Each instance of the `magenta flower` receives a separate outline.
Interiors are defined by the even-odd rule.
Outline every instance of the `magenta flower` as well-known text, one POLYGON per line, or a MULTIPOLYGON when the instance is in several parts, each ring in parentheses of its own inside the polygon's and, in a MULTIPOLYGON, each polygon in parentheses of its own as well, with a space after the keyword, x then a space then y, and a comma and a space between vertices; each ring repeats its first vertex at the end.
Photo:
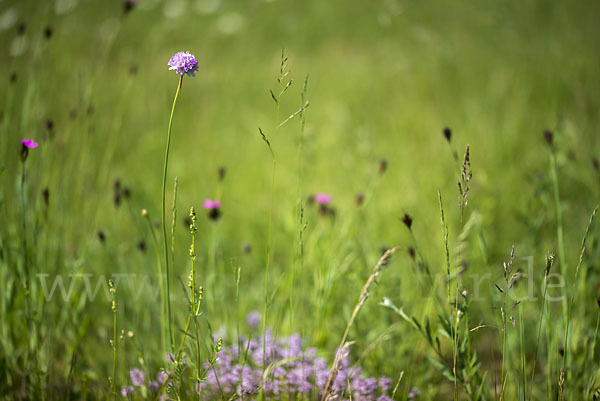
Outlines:
POLYGON ((186 52, 179 52, 173 55, 170 59, 168 65, 170 66, 169 70, 175 70, 176 73, 183 76, 185 73, 189 76, 195 76, 195 72, 199 69, 197 60, 194 55, 188 51, 186 52))
POLYGON ((203 203, 203 205, 204 209, 209 210, 217 209, 220 208, 221 202, 217 200, 206 199, 203 203))
POLYGON ((316 202, 319 204, 325 205, 331 203, 331 196, 327 194, 323 193, 319 193, 314 196, 315 203, 316 202))
POLYGON ((32 149, 38 147, 39 144, 33 140, 31 139, 23 139, 22 141, 21 139, 21 144, 25 147, 32 149))
POLYGON ((211 220, 218 220, 221 215, 220 209, 221 203, 219 200, 215 200, 207 199, 203 202, 203 208, 209 211, 208 215, 211 220))
POLYGON ((25 139, 21 140, 21 150, 20 154, 21 160, 24 164, 28 156, 29 150, 30 149, 36 148, 38 145, 38 143, 31 139, 25 139))

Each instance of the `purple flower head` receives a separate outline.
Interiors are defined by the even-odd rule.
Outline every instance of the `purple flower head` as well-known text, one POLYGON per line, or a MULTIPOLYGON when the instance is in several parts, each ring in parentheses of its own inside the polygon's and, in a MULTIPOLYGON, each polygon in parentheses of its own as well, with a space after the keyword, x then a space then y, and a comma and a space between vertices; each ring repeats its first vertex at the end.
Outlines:
POLYGON ((33 140, 31 139, 23 139, 22 141, 21 139, 21 144, 25 147, 32 149, 38 147, 39 144, 33 140))
POLYGON ((133 384, 133 385, 138 386, 138 387, 143 385, 144 383, 144 375, 143 371, 137 368, 134 368, 130 370, 130 377, 133 384))
POLYGON ((248 325, 252 328, 257 328, 261 320, 261 316, 259 312, 257 311, 250 311, 246 316, 246 321, 248 325))
POLYGON ((421 396, 421 392, 420 391, 417 387, 413 387, 408 395, 408 399, 410 400, 414 400, 421 396))
POLYGON ((156 392, 159 390, 160 386, 159 382, 155 381, 151 381, 149 382, 148 383, 148 387, 151 391, 156 392))
POLYGON ((121 389, 121 394, 123 397, 127 397, 134 394, 134 387, 132 386, 123 386, 121 389))
POLYGON ((198 71, 198 62, 194 55, 188 51, 186 52, 178 52, 171 57, 168 63, 170 67, 169 70, 175 70, 176 73, 182 75, 186 74, 189 76, 195 76, 194 72, 198 71))
POLYGON ((162 384, 163 383, 165 382, 168 376, 168 375, 164 370, 160 370, 157 375, 157 381, 162 384))
POLYGON ((331 196, 327 194, 323 193, 319 193, 315 195, 314 200, 319 204, 325 205, 331 203, 331 196))
POLYGON ((221 204, 221 202, 217 200, 206 199, 203 203, 203 205, 204 209, 209 210, 217 209, 220 208, 221 204))
POLYGON ((390 378, 383 376, 379 378, 378 382, 378 386, 381 391, 381 392, 385 393, 390 389, 392 382, 392 381, 390 378))

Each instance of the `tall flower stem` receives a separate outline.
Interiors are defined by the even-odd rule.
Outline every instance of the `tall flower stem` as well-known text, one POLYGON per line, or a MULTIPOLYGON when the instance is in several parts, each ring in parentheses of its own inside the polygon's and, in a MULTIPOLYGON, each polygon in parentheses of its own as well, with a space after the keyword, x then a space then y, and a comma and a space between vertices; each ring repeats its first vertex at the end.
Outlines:
MULTIPOLYGON (((23 160, 21 164, 20 197, 21 197, 22 213, 22 247, 24 275, 26 313, 28 337, 27 338, 27 351, 26 362, 29 363, 29 354, 32 347, 37 361, 37 371, 42 372, 38 338, 38 333, 33 310, 34 309, 32 295, 28 249, 27 236, 27 209, 25 192, 26 160, 23 160)), ((41 372, 39 378, 40 393, 43 401, 45 398, 45 393, 43 385, 43 378, 41 372)))
MULTIPOLYGON (((162 265, 162 261, 159 242, 151 219, 149 214, 145 209, 142 213, 142 216, 146 218, 153 240, 156 252, 156 256, 158 269, 158 278, 160 291, 161 305, 161 321, 164 322, 165 316, 165 292, 163 269, 162 265)), ((167 349, 166 333, 166 329, 163 324, 161 327, 161 343, 164 349, 167 349)))
MULTIPOLYGON (((276 166, 276 162, 273 154, 272 174, 271 181, 271 188, 270 205, 268 223, 267 246, 266 251, 265 274, 265 284, 263 321, 263 325, 262 329, 263 333, 262 354, 262 370, 264 375, 266 368, 266 340, 267 318, 269 299, 269 276, 271 249, 272 229, 274 194, 274 189, 276 166)), ((261 399, 263 399, 264 395, 261 390, 261 399)))
POLYGON ((166 187, 168 164, 172 127, 174 112, 179 93, 182 86, 183 78, 181 74, 173 103, 169 121, 166 147, 163 173, 162 194, 162 205, 161 224, 163 232, 163 239, 164 251, 166 278, 166 297, 168 329, 171 350, 174 351, 174 342, 172 330, 172 317, 171 310, 170 287, 170 281, 169 258, 166 222, 166 187))

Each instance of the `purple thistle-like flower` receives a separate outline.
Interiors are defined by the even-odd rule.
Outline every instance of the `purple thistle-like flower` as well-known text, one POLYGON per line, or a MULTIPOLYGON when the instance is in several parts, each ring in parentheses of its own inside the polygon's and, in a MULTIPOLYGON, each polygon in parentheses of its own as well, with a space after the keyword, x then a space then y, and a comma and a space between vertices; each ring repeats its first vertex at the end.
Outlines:
POLYGON ((314 200, 319 204, 327 204, 331 203, 331 196, 327 194, 323 193, 319 193, 315 195, 314 200))
POLYGON ((257 328, 261 320, 261 316, 259 312, 257 311, 252 311, 247 314, 246 319, 247 324, 252 328, 257 328))
POLYGON ((134 368, 130 370, 130 377, 133 384, 133 385, 138 386, 138 387, 143 385, 145 377, 143 371, 137 368, 134 368))
POLYGON ((21 144, 25 147, 32 149, 38 147, 39 144, 33 140, 31 139, 23 139, 22 141, 21 139, 21 144))
POLYGON ((194 72, 198 71, 198 62, 194 55, 187 51, 185 52, 178 52, 171 57, 168 63, 170 67, 169 70, 175 70, 176 73, 183 76, 185 73, 189 76, 195 76, 194 72))

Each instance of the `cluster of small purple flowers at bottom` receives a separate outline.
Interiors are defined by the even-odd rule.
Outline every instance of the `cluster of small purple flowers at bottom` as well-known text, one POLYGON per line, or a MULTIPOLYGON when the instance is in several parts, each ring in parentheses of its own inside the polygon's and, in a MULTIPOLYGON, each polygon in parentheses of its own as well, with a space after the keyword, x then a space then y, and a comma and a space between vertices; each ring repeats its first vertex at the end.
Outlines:
MULTIPOLYGON (((317 357, 315 348, 304 348, 301 336, 297 334, 282 338, 274 338, 271 330, 267 330, 264 345, 267 365, 274 366, 264 384, 263 393, 266 400, 285 400, 299 398, 320 399, 329 375, 329 365, 324 359, 317 357)), ((259 333, 256 338, 240 339, 238 344, 223 347, 214 366, 208 369, 205 380, 200 383, 198 390, 204 400, 226 399, 253 399, 259 395, 262 374, 263 352, 263 338, 259 333)), ((390 394, 392 383, 391 379, 384 376, 377 378, 363 376, 361 368, 351 366, 348 353, 345 353, 340 370, 332 386, 332 390, 340 400, 373 401, 391 401, 390 394)), ((131 372, 132 383, 136 386, 143 382, 143 373, 134 367, 131 372)), ((259 315, 251 313, 247 317, 248 323, 257 324, 259 315)), ((124 387, 122 393, 126 396, 131 395, 130 390, 136 390, 132 387, 124 387)), ((154 394, 158 385, 153 389, 150 383, 159 383, 160 379, 155 382, 149 382, 145 384, 154 394)), ((413 389, 411 394, 414 400, 418 397, 418 389, 413 389)))
POLYGON ((183 76, 185 73, 189 76, 195 76, 195 72, 199 69, 197 60, 194 55, 188 51, 184 52, 178 52, 171 57, 168 63, 170 67, 169 70, 175 70, 176 73, 183 76))

